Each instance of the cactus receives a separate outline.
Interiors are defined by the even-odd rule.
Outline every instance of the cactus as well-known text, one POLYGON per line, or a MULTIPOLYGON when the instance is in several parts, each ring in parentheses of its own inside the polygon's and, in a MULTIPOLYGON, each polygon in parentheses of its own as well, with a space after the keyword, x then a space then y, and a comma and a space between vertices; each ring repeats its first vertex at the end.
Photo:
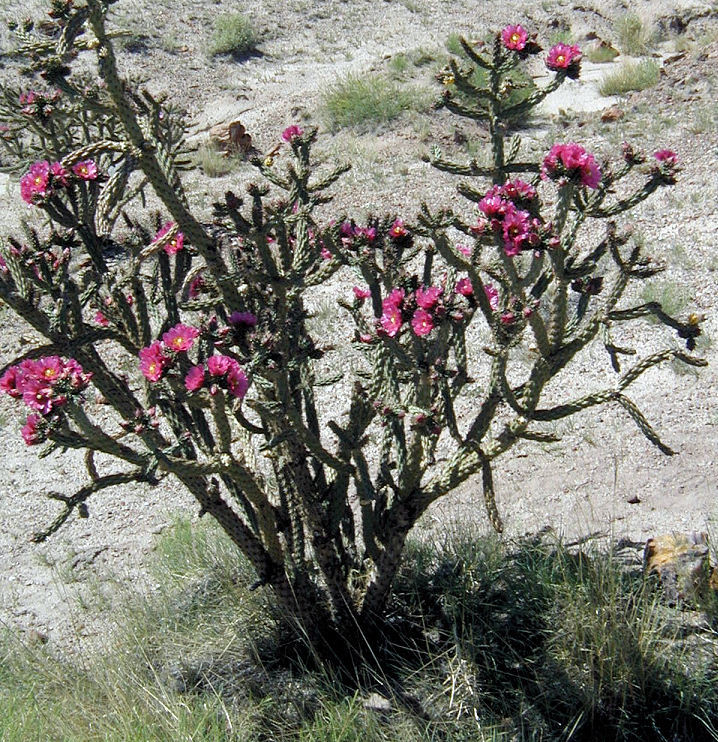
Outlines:
POLYGON ((521 161, 521 138, 507 136, 512 122, 580 69, 578 47, 552 48, 546 61, 556 75, 548 86, 510 103, 509 73, 541 47, 518 25, 505 28, 486 52, 462 40, 468 61, 489 71, 487 88, 477 87, 470 67, 453 62, 442 78, 446 88, 438 106, 489 125, 490 165, 450 163, 438 151, 430 158, 434 167, 464 177, 458 189, 471 205, 472 218, 422 204, 413 225, 392 214, 360 224, 348 219, 322 224, 314 216, 348 166, 320 172, 311 158, 317 132, 288 126, 270 157, 253 162, 267 185, 249 183, 243 197, 229 191, 215 207, 214 225, 203 224, 190 210, 181 185, 183 143, 180 113, 119 76, 106 17, 109 0, 87 0, 85 4, 55 3, 56 40, 34 36, 31 26, 20 30, 23 50, 58 93, 27 96, 5 88, 0 109, 6 127, 0 144, 28 169, 21 182, 23 198, 46 213, 48 227, 0 244, 0 298, 47 340, 3 368, 0 387, 32 408, 22 434, 29 446, 44 444, 40 455, 73 447, 86 451, 88 482, 74 494, 51 493, 65 508, 35 540, 47 539, 75 512, 87 517, 92 497, 99 490, 136 481, 158 486, 171 474, 191 491, 204 514, 212 516, 256 569, 259 586, 273 591, 277 603, 320 653, 339 642, 349 657, 361 656, 382 623, 407 536, 428 506, 479 473, 489 520, 498 531, 503 527, 494 497, 493 463, 519 440, 555 440, 550 423, 592 406, 615 403, 625 410, 652 444, 673 454, 628 395, 630 384, 649 368, 674 358, 697 367, 705 362, 683 351, 665 350, 643 358, 622 373, 622 361, 636 352, 615 344, 612 332, 649 313, 678 332, 692 351, 700 326, 670 317, 656 304, 618 308, 629 283, 647 279, 658 270, 613 219, 676 179, 676 155, 662 150, 648 169, 636 170, 645 157, 627 148, 618 167, 600 163, 577 143, 556 144, 541 163, 521 161), (344 379, 317 377, 317 361, 332 351, 308 330, 305 298, 314 286, 352 273, 362 278, 343 305, 355 323, 353 342, 365 360, 344 379), (617 378, 602 391, 542 407, 545 386, 593 342, 603 342, 617 378), (491 364, 478 405, 467 350, 474 324, 483 324, 491 337, 483 350, 491 364), (129 218, 125 207, 152 188, 170 217, 129 218), (91 87, 71 70, 78 48, 94 52, 102 85, 91 87), (516 347, 529 341, 536 347, 535 359, 519 384, 513 382, 516 347), (325 386, 348 390, 344 417, 330 417, 325 386), (587 245, 580 233, 587 219, 606 221, 605 238, 587 245), (99 472, 94 453, 105 453, 124 463, 123 472, 99 472), (133 359, 136 376, 130 381, 115 370, 121 357, 133 359), (625 178, 633 190, 618 199, 614 186, 625 178), (91 385, 100 394, 101 410, 85 391, 91 385), (466 237, 463 247, 451 240, 456 229, 466 237))

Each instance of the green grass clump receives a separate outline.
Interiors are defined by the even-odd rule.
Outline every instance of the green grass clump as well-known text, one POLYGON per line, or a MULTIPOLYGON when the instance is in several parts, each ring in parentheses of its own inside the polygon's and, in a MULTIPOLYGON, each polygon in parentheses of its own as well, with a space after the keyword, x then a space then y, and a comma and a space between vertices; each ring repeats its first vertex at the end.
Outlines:
POLYGON ((214 21, 214 31, 210 42, 209 51, 211 57, 224 54, 239 57, 245 56, 255 51, 257 40, 256 34, 249 19, 240 13, 235 13, 218 16, 214 21))
POLYGON ((597 44, 589 47, 585 54, 588 61, 598 64, 607 63, 612 61, 620 54, 609 44, 597 44))
POLYGON ((239 164, 241 160, 239 156, 230 154, 226 155, 209 142, 206 142, 199 145, 194 157, 195 164, 210 178, 220 177, 229 173, 239 164))
POLYGON ((554 539, 537 537, 512 544, 466 532, 445 536, 440 544, 414 543, 408 547, 391 609, 392 625, 372 647, 378 664, 341 680, 331 665, 309 666, 299 640, 273 611, 263 588, 252 589, 253 572, 215 525, 180 521, 158 542, 151 597, 134 596, 115 633, 117 644, 95 657, 84 656, 77 663, 59 660, 45 647, 31 649, 10 638, 0 642, 0 737, 3 741, 134 742, 158 741, 217 742, 268 740, 282 742, 427 742, 440 739, 478 742, 551 739, 573 740, 708 739, 718 712, 718 654, 716 650, 717 600, 705 602, 703 628, 685 631, 685 612, 667 605, 657 584, 643 575, 638 556, 590 546, 569 549, 554 539))
POLYGON ((655 42, 655 33, 637 14, 628 13, 619 17, 616 22, 614 28, 617 44, 620 50, 624 54, 635 56, 641 56, 649 53, 655 42))
POLYGON ((385 124, 397 118, 403 113, 410 110, 425 110, 428 106, 428 95, 424 90, 400 85, 396 82, 381 75, 363 75, 351 74, 336 82, 325 92, 323 104, 325 120, 330 129, 335 130, 346 127, 353 127, 363 129, 379 124, 385 124))
POLYGON ((603 79, 599 87, 599 91, 603 96, 619 95, 634 91, 640 91, 651 87, 657 84, 660 78, 660 66, 653 59, 646 59, 636 62, 628 61, 622 63, 618 69, 607 74, 603 79))

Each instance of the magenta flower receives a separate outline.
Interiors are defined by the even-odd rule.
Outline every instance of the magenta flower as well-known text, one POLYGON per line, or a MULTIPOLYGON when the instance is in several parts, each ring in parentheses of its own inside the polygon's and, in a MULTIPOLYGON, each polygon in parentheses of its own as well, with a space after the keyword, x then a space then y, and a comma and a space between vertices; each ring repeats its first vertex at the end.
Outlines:
POLYGON ((517 255, 528 241, 531 225, 529 212, 516 209, 512 204, 512 209, 506 214, 502 226, 504 245, 504 251, 507 256, 513 256, 517 255))
POLYGON ((167 347, 176 352, 184 352, 190 349, 194 343, 194 341, 200 334, 198 329, 181 323, 179 323, 163 334, 162 340, 167 347))
POLYGON ((159 341, 155 341, 151 345, 140 350, 140 369, 144 376, 151 382, 155 382, 160 379, 170 362, 170 358, 164 354, 162 345, 159 341))
POLYGON ((94 321, 101 326, 105 327, 109 325, 109 321, 101 311, 97 311, 94 317, 94 321))
POLYGON ((53 179, 53 183, 58 182, 63 186, 67 186, 68 184, 69 171, 64 168, 60 162, 55 162, 50 165, 50 173, 53 179))
POLYGON ((468 297, 473 295, 473 287, 469 278, 465 277, 458 280, 455 286, 455 291, 459 294, 468 297))
POLYGON ((572 142, 564 144, 555 144, 544 159, 541 172, 543 178, 578 180, 581 184, 594 189, 599 185, 601 178, 601 171, 593 155, 586 152, 584 148, 577 144, 572 142))
POLYGON ((25 425, 21 428, 21 434, 27 446, 40 444, 45 440, 45 436, 43 432, 40 428, 42 427, 42 418, 36 414, 32 413, 27 417, 25 425))
POLYGON ((353 292, 356 298, 361 301, 370 297, 372 292, 367 288, 362 288, 358 286, 353 286, 353 292))
POLYGON ((231 395, 240 399, 244 397, 249 387, 249 382, 246 375, 237 362, 233 360, 233 364, 227 374, 226 379, 229 391, 231 395))
POLYGON ((489 302, 491 309, 495 311, 498 307, 499 303, 499 294, 497 290, 492 284, 488 283, 484 285, 484 292, 489 302))
MULTIPOLYGON (((166 240, 163 246, 165 251, 169 255, 173 255, 183 249, 184 243, 184 233, 177 231, 174 235, 166 240)), ((163 225, 154 238, 153 242, 157 242, 163 238, 176 226, 174 222, 168 222, 163 225)))
POLYGON ((434 327, 432 314, 421 308, 414 312, 411 322, 412 328, 417 336, 424 336, 429 334, 434 327))
POLYGON ((37 378, 24 379, 22 397, 26 405, 32 409, 40 412, 44 415, 48 415, 53 409, 60 406, 66 402, 66 397, 62 395, 58 396, 54 393, 52 386, 37 378))
POLYGON ((676 166, 678 163, 678 157, 676 153, 671 150, 667 149, 663 149, 655 152, 653 157, 660 163, 664 163, 671 166, 676 166))
POLYGON ((582 56, 580 48, 576 45, 557 44, 549 50, 546 60, 546 65, 548 69, 555 71, 565 70, 570 73, 577 73, 582 56))
POLYGON ((98 175, 98 172, 96 164, 93 160, 86 160, 77 163, 72 166, 72 171, 76 176, 82 180, 88 181, 97 179, 98 175))
POLYGON ((389 294, 383 301, 382 304, 383 309, 388 309, 386 308, 393 307, 398 308, 401 304, 404 298, 405 294, 404 290, 400 288, 394 288, 389 294))
POLYGON ((40 379, 44 382, 51 383, 56 381, 65 375, 65 364, 59 356, 49 356, 38 359, 33 363, 32 372, 36 379, 40 379))
POLYGON ((529 201, 534 200, 537 196, 537 192, 533 186, 519 179, 511 181, 507 181, 499 189, 500 195, 504 198, 514 201, 529 201))
POLYGON ((207 366, 210 374, 214 376, 223 376, 227 374, 232 367, 233 363, 237 363, 232 358, 224 355, 212 355, 207 362, 207 366))
POLYGON ((442 293, 442 287, 423 287, 418 288, 415 294, 415 298, 417 305, 423 309, 428 310, 433 309, 437 303, 442 293))
POLYGON ((235 311, 230 314, 229 321, 232 324, 236 326, 255 327, 258 321, 257 316, 250 312, 243 312, 235 311))
POLYGON ((48 161, 41 161, 33 164, 26 175, 21 179, 20 184, 21 196, 24 201, 29 204, 33 204, 35 195, 45 196, 48 192, 50 175, 50 165, 48 161))
POLYGON ((205 368, 201 365, 197 365, 190 369, 185 378, 185 386, 187 390, 191 392, 196 391, 203 386, 205 378, 205 368))
POLYGON ((196 298, 205 287, 205 282, 203 277, 200 273, 191 280, 188 290, 188 295, 190 299, 196 298))
POLYGON ((403 323, 402 315, 398 306, 392 305, 385 305, 383 313, 380 319, 380 324, 386 334, 390 337, 395 337, 401 328, 403 323))
POLYGON ((296 138, 302 136, 303 130, 299 126, 295 125, 290 125, 282 132, 281 137, 285 142, 290 142, 296 138))
POLYGON ((456 251, 463 255, 465 257, 470 258, 472 254, 472 247, 462 244, 456 244, 455 247, 456 251))
POLYGON ((1 390, 13 398, 18 398, 22 397, 22 390, 23 374, 19 365, 9 367, 0 378, 0 390, 1 390))
POLYGON ((408 235, 408 230, 405 228, 404 223, 401 219, 396 219, 390 228, 388 233, 391 238, 395 239, 399 239, 408 235))
POLYGON ((524 28, 520 25, 509 25, 504 28, 501 33, 502 44, 508 49, 514 51, 520 51, 524 49, 528 38, 528 34, 524 28))

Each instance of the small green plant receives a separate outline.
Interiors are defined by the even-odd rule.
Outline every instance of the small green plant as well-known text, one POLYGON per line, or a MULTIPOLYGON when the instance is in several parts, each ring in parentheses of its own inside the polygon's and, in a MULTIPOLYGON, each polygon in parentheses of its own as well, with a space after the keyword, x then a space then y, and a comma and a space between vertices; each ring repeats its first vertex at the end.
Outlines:
POLYGON ((334 130, 345 127, 365 128, 390 122, 409 110, 421 110, 428 107, 428 96, 426 91, 418 88, 408 88, 399 84, 380 74, 368 75, 350 74, 332 85, 324 94, 323 107, 327 125, 334 130))
POLYGON ((211 178, 223 176, 231 172, 237 162, 236 156, 228 155, 220 151, 209 142, 200 144, 195 155, 194 160, 196 166, 200 168, 204 174, 211 178))
POLYGON ((238 58, 245 56, 256 50, 257 37, 251 22, 245 15, 237 13, 218 16, 214 21, 214 31, 210 43, 209 50, 210 56, 225 55, 231 55, 238 58))
POLYGON ((585 53, 586 58, 593 63, 599 64, 611 62, 619 55, 619 52, 607 43, 599 43, 590 46, 585 53))
POLYGON ((640 91, 651 87, 657 84, 660 78, 660 65, 650 58, 638 61, 624 61, 618 69, 605 75, 599 86, 599 92, 605 96, 620 95, 634 91, 640 91))
POLYGON ((627 13, 616 20, 614 30, 618 47, 621 53, 634 56, 642 56, 649 53, 655 42, 655 31, 645 23, 641 17, 634 13, 627 13))
POLYGON ((674 314, 683 312, 691 301, 692 297, 689 289, 683 284, 673 281, 657 281, 647 285, 643 288, 642 297, 647 302, 659 303, 668 314, 674 314))

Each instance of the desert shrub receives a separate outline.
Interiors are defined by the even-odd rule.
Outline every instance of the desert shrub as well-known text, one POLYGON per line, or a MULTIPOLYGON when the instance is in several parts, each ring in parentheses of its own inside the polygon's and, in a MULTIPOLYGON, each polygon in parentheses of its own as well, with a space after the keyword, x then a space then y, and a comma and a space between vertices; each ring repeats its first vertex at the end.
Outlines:
POLYGON ((641 56, 649 53, 654 43, 655 33, 653 29, 645 23, 641 17, 634 13, 626 13, 617 19, 614 26, 618 48, 624 54, 635 56, 641 56))
POLYGON ((269 157, 253 160, 263 182, 251 181, 241 196, 229 190, 215 206, 212 225, 201 222, 189 208, 181 177, 183 142, 180 120, 151 95, 120 77, 106 23, 107 1, 89 0, 87 6, 57 8, 57 45, 24 28, 21 50, 33 56, 34 69, 62 90, 48 105, 45 92, 4 93, 5 147, 21 162, 28 152, 40 155, 20 180, 20 197, 50 221, 0 245, 0 298, 46 339, 1 369, 0 388, 30 410, 21 436, 45 455, 72 448, 86 451, 87 482, 73 493, 49 492, 61 510, 35 540, 50 538, 74 514, 87 517, 96 492, 141 482, 158 488, 170 476, 184 485, 248 560, 286 626, 299 630, 315 662, 329 661, 352 677, 356 666, 381 662, 380 649, 391 628, 387 612, 406 539, 427 508, 476 474, 480 480, 489 521, 501 531, 493 484, 494 462, 521 441, 553 442, 556 421, 601 404, 617 405, 662 452, 673 454, 629 395, 631 384, 648 369, 673 359, 698 367, 705 362, 676 346, 641 356, 619 338, 626 323, 654 315, 693 350, 700 331, 696 318, 680 322, 655 303, 619 305, 629 285, 647 280, 661 269, 615 220, 678 177, 678 156, 665 149, 646 156, 627 145, 611 167, 574 142, 558 142, 538 161, 523 159, 520 137, 506 138, 507 125, 580 71, 579 47, 559 44, 543 60, 553 75, 549 84, 516 103, 506 79, 520 61, 541 51, 520 26, 509 26, 481 51, 462 41, 466 61, 450 63, 439 107, 487 127, 486 162, 452 163, 434 149, 430 161, 435 168, 467 178, 458 188, 470 208, 421 205, 413 223, 407 215, 385 214, 362 220, 327 215, 334 185, 348 168, 314 162, 316 131, 288 125, 269 157), (602 389, 578 397, 568 382, 560 400, 545 401, 544 388, 595 342, 604 346, 611 377, 602 389), (352 363, 311 324, 307 308, 318 285, 327 285, 347 314, 352 363), (76 49, 94 52, 102 84, 91 88, 72 72, 76 49), (138 196, 152 187, 164 213, 146 214, 138 196), (469 353, 466 346, 478 336, 485 353, 469 353), (485 85, 475 84, 476 67, 489 71, 485 85), (350 274, 358 284, 338 288, 350 274))
POLYGON ((599 85, 599 91, 603 96, 620 95, 634 91, 640 91, 656 85, 660 78, 660 67, 658 63, 651 59, 636 61, 629 61, 623 62, 618 69, 606 74, 599 85))
POLYGON ((586 56, 590 62, 598 64, 612 62, 619 54, 610 44, 602 43, 592 45, 587 51, 586 56))
POLYGON ((347 127, 356 127, 361 129, 390 122, 409 110, 419 110, 427 108, 427 96, 425 91, 401 85, 381 75, 366 75, 350 74, 332 84, 324 94, 323 106, 327 125, 332 129, 347 127))
POLYGON ((242 57, 254 51, 257 43, 257 37, 251 22, 245 15, 238 13, 217 16, 214 22, 214 30, 210 41, 209 52, 211 56, 224 55, 231 55, 235 57, 242 57))

